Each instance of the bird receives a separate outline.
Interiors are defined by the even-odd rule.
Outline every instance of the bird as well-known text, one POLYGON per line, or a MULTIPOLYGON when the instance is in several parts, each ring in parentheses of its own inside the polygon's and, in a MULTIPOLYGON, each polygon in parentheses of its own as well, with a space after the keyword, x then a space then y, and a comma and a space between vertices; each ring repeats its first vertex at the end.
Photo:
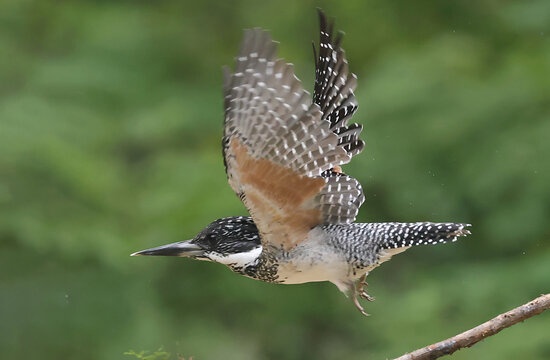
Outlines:
POLYGON ((345 52, 341 47, 343 32, 333 32, 334 23, 328 21, 324 12, 318 8, 320 28, 319 49, 313 44, 315 71, 313 96, 305 90, 293 70, 293 65, 276 56, 277 44, 267 31, 257 28, 245 30, 234 70, 224 67, 224 131, 222 139, 223 158, 229 185, 248 209, 250 216, 233 216, 214 220, 191 240, 181 241, 136 252, 131 256, 177 256, 224 264, 237 274, 270 283, 293 284, 329 281, 348 297, 362 314, 369 316, 358 299, 375 300, 366 291, 366 276, 379 265, 413 246, 447 243, 470 234, 469 224, 457 223, 412 222, 356 223, 357 214, 365 198, 361 184, 354 178, 344 173, 341 167, 362 151, 366 143, 358 137, 363 125, 349 122, 358 107, 354 93, 358 78, 350 72, 345 52))

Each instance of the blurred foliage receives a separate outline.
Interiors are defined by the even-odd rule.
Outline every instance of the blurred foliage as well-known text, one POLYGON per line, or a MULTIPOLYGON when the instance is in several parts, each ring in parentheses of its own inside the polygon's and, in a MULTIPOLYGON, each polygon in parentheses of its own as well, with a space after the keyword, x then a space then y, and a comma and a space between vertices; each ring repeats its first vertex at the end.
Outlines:
POLYGON ((166 360, 170 359, 171 355, 171 353, 166 352, 162 350, 162 348, 158 350, 151 353, 152 352, 145 351, 141 351, 138 353, 132 350, 124 353, 124 355, 133 356, 134 358, 146 360, 166 360))
MULTIPOLYGON (((321 1, 128 1, 4 0, 0 2, 0 314, 0 353, 10 359, 113 359, 131 349, 164 349, 196 359, 385 359, 458 333, 549 290, 550 276, 550 4, 547 0, 522 1, 321 1), (331 284, 271 285, 236 276, 220 265, 169 258, 130 258, 127 254, 143 248, 190 238, 214 218, 247 213, 226 182, 220 150, 222 127, 221 65, 233 63, 243 28, 260 26, 272 30, 273 37, 281 42, 279 54, 295 64, 297 74, 311 90, 313 67, 310 41, 317 38, 316 6, 322 7, 347 34, 343 42, 353 71, 360 77, 357 93, 360 107, 354 121, 364 124, 365 151, 344 169, 363 183, 367 197, 359 221, 460 221, 473 223, 473 236, 451 245, 411 249, 369 276, 370 292, 379 300, 366 306, 372 316, 364 319, 331 284)), ((550 316, 543 314, 453 356, 457 359, 550 359, 550 316)))

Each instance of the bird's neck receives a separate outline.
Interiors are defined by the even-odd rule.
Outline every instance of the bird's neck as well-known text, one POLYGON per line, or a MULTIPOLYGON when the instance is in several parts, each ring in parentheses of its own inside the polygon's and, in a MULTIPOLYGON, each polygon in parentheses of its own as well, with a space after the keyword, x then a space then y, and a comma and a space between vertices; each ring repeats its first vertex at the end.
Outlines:
POLYGON ((278 263, 274 255, 269 252, 264 250, 255 260, 250 262, 244 266, 232 266, 232 263, 227 265, 235 272, 248 277, 258 280, 266 282, 279 282, 277 273, 278 269, 278 263))

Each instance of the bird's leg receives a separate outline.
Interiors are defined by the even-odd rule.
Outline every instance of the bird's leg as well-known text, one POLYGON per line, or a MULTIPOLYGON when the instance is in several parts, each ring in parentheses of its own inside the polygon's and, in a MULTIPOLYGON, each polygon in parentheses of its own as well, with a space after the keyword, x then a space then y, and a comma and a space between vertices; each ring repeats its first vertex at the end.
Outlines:
POLYGON ((367 300, 371 302, 375 300, 375 298, 367 294, 366 290, 363 288, 368 286, 368 284, 366 281, 366 275, 368 274, 364 274, 364 275, 360 277, 357 283, 357 291, 360 297, 367 300))
POLYGON ((363 297, 362 294, 364 291, 359 283, 356 284, 352 282, 349 286, 349 294, 352 301, 355 306, 362 314, 366 316, 370 316, 370 314, 366 313, 364 309, 359 302, 358 297, 363 297))

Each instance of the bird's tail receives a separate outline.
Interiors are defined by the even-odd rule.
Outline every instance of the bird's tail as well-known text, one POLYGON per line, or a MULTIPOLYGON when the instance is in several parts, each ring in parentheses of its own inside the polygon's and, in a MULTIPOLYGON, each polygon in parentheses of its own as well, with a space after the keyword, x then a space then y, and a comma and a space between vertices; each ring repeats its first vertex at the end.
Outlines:
POLYGON ((364 225, 363 230, 368 232, 367 237, 379 245, 381 249, 390 249, 407 247, 421 245, 429 245, 456 241, 458 237, 470 235, 470 231, 466 228, 471 224, 455 223, 436 223, 428 222, 402 223, 391 222, 387 223, 379 223, 357 224, 358 225, 364 225))

